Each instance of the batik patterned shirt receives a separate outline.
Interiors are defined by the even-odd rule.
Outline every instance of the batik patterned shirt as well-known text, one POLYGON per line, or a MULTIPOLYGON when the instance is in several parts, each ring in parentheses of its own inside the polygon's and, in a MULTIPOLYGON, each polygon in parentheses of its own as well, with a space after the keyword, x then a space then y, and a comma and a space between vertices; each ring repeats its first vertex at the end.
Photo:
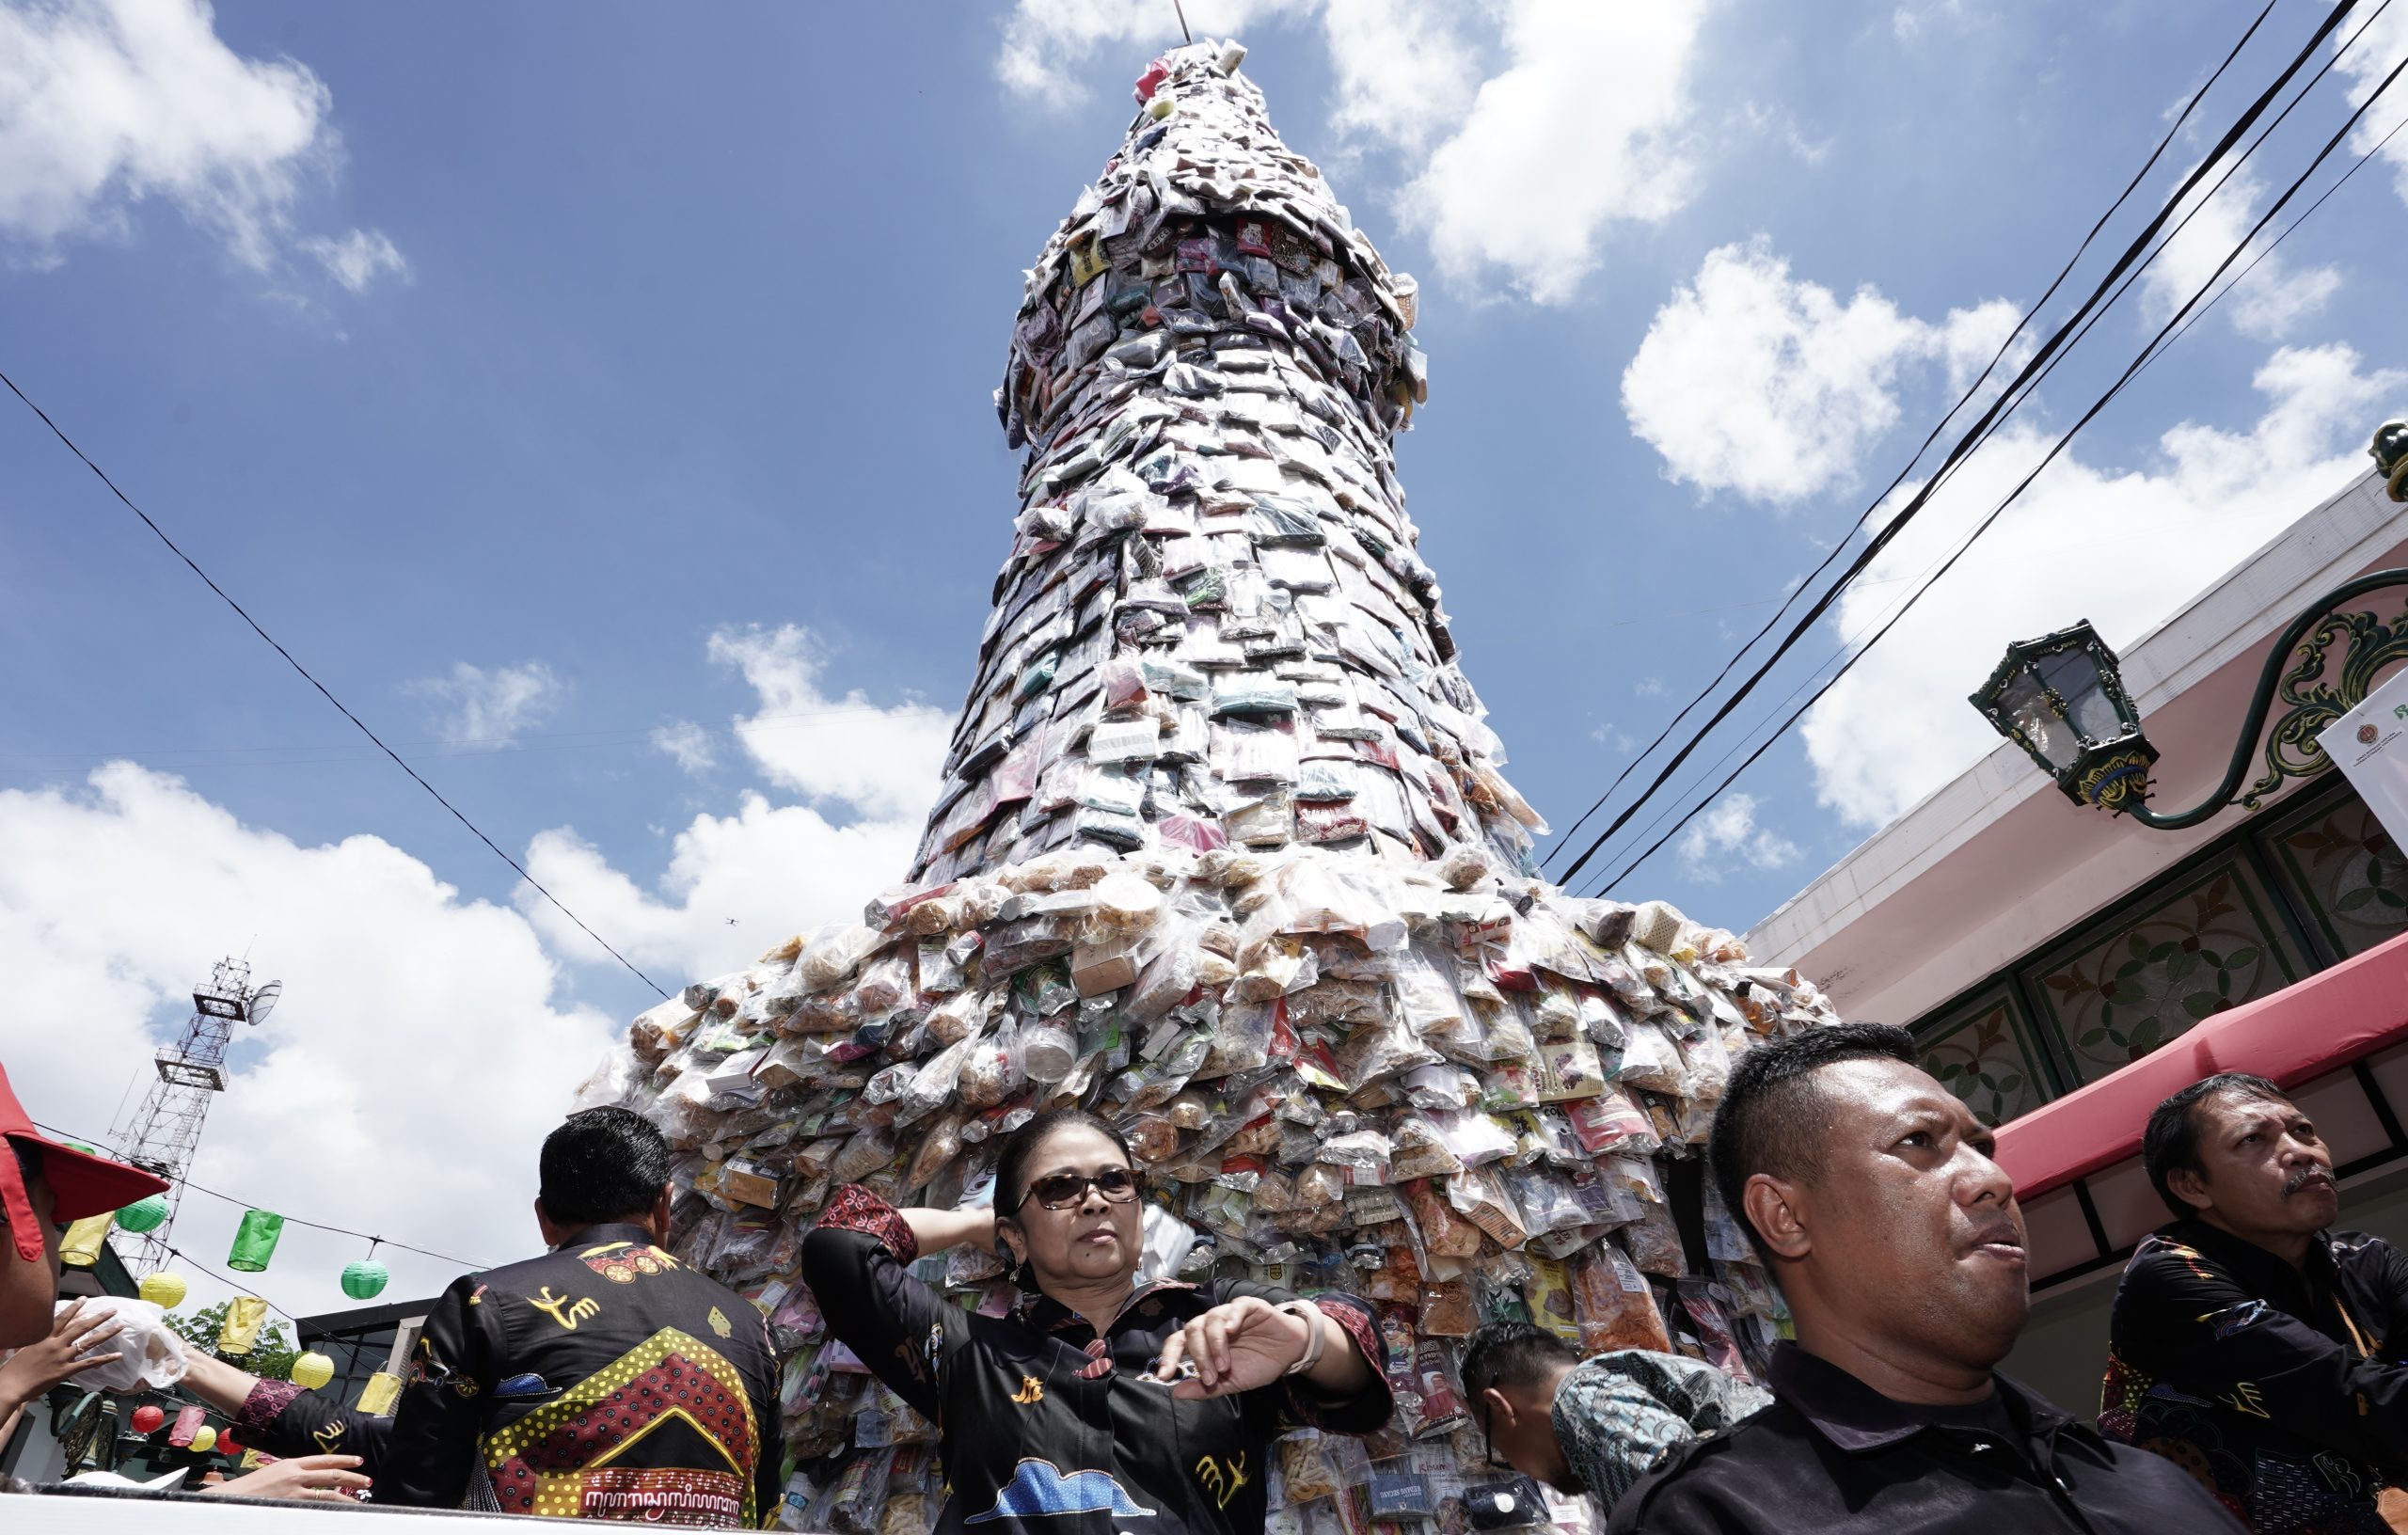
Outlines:
POLYGON ((715 1527, 759 1527, 777 1507, 784 1481, 777 1360, 761 1312, 735 1292, 681 1264, 635 1226, 604 1225, 584 1230, 547 1256, 458 1279, 430 1310, 392 1418, 367 1417, 286 1383, 261 1383, 236 1421, 251 1442, 273 1454, 343 1453, 362 1455, 375 1502, 715 1527))
POLYGON ((2152 1450, 2188 1470, 2260 1535, 2377 1535, 2391 1528, 2377 1509, 2379 1494, 2408 1480, 2408 1369, 2398 1361, 2408 1336, 2408 1258, 2380 1240, 2353 1232, 2318 1236, 2302 1270, 2251 1242, 2195 1221, 2178 1221, 2144 1239, 2129 1262, 2115 1295, 2099 1425, 2107 1437, 2152 1450))
POLYGON ((1725 1430, 1771 1403, 1771 1395, 1699 1360, 1644 1351, 1622 1350, 1592 1356, 1576 1365, 1560 1383, 1550 1416, 1561 1450, 1600 1510, 1608 1510, 1639 1478, 1661 1461, 1671 1448, 1704 1434, 1725 1430))

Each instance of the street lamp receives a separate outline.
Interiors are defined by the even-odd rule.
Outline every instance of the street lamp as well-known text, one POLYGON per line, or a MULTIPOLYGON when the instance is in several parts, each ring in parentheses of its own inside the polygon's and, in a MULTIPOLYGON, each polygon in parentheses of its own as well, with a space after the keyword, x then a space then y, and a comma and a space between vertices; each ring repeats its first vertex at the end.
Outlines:
MULTIPOLYGON (((2408 657, 2408 611, 2388 625, 2372 612, 2335 613, 2336 606, 2377 589, 2408 585, 2408 568, 2362 575, 2327 593, 2288 627, 2267 660, 2224 781, 2198 806, 2164 815, 2148 808, 2149 770, 2159 758, 2120 675, 2116 657, 2086 621, 2050 635, 2012 644, 1986 685, 1969 700, 1999 734, 2020 746, 2078 804, 2126 814, 2154 830, 2179 831, 2206 820, 2238 799, 2251 811, 2286 778, 2313 776, 2332 766, 2315 740, 2317 733, 2364 700, 2380 671, 2408 657), (2289 707, 2267 739, 2265 774, 2240 793, 2272 705, 2278 695, 2289 707), (2345 646, 2334 676, 2326 680, 2328 652, 2337 640, 2345 646)), ((2391 499, 2408 504, 2408 422, 2392 421, 2379 430, 2369 450, 2391 499)))

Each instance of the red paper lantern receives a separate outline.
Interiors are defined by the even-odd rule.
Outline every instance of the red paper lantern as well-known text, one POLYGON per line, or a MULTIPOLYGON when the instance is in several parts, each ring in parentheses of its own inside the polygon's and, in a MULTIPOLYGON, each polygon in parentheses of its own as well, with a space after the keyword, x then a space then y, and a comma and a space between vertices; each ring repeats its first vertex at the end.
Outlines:
POLYGON ((230 1427, 219 1431, 214 1448, 217 1451, 238 1455, 245 1451, 246 1447, 237 1441, 230 1427))
POLYGON ((146 1404, 135 1408, 131 1416, 132 1427, 136 1433, 147 1436, 160 1429, 166 1421, 166 1416, 162 1408, 154 1404, 146 1404))

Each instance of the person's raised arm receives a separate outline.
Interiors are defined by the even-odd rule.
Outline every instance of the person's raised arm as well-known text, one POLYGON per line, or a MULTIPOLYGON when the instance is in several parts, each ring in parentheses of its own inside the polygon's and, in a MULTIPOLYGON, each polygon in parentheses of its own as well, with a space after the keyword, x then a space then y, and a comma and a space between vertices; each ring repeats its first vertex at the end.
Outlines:
POLYGON ((120 1359, 120 1351, 96 1352, 121 1330, 124 1322, 113 1312, 96 1309, 87 1312, 83 1299, 55 1311, 48 1336, 13 1353, 0 1369, 0 1447, 8 1443, 24 1406, 83 1370, 120 1359))
POLYGON ((987 1211, 897 1211, 858 1185, 838 1192, 802 1243, 802 1273, 832 1332, 908 1404, 934 1421, 940 1415, 939 1371, 959 1333, 947 1323, 960 1313, 907 1269, 921 1254, 974 1241, 992 1243, 992 1215, 987 1211))

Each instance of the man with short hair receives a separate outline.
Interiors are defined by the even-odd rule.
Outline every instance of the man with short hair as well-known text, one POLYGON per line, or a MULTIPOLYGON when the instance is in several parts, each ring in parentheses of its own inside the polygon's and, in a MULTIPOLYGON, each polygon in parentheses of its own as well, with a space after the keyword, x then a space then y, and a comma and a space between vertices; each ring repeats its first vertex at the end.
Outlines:
POLYGON ((392 1419, 364 1417, 286 1382, 260 1381, 196 1353, 187 1384, 205 1400, 232 1414, 243 1440, 281 1455, 321 1449, 362 1455, 376 1502, 718 1527, 760 1527, 778 1510, 784 1480, 778 1360, 762 1313, 746 1299, 679 1262, 665 1250, 671 1224, 671 1150, 656 1125, 626 1108, 598 1108, 573 1115, 544 1142, 534 1214, 548 1254, 456 1280, 430 1311, 392 1419))
POLYGON ((1917 1067, 1909 1036, 1891 1026, 1838 1023, 1766 1043, 1738 1058, 1711 1131, 1717 1183, 1783 1290, 1797 1338, 1776 1348, 1768 1374, 1774 1403, 1731 1429, 1677 1448, 1616 1505, 1608 1531, 1662 1535, 1802 1530, 1920 1535, 1924 1532, 2085 1532, 2089 1535, 2205 1535, 2236 1527, 2208 1493, 2168 1463, 2104 1438, 1993 1369, 2022 1330, 2029 1306, 2023 1224, 2008 1177, 1990 1157, 1992 1135, 1956 1098, 1917 1067))
POLYGON ((2115 1299, 2099 1426, 2112 1438, 2159 1452, 2190 1472, 2261 1535, 2326 1535, 2391 1529, 2379 1506, 2384 1489, 2408 1481, 2408 1372, 2400 1363, 2408 1334, 2408 1258, 2376 1237, 2327 1231, 2339 1213, 2331 1151, 2309 1118, 2271 1081, 2241 1073, 2220 1073, 2170 1096, 2151 1114, 2142 1146, 2145 1169, 2176 1220, 2142 1241, 2128 1262, 2115 1299))
POLYGON ((1500 1464, 1564 1493, 1592 1495, 1600 1511, 1606 1510, 1671 1449, 1704 1433, 1728 1428, 1769 1403, 1766 1393, 1700 1360, 1640 1350, 1614 1350, 1583 1360, 1572 1345, 1555 1334, 1527 1322, 1505 1321, 1484 1324, 1473 1334, 1464 1355, 1462 1380, 1476 1420, 1485 1435, 1491 1465, 1500 1464))

